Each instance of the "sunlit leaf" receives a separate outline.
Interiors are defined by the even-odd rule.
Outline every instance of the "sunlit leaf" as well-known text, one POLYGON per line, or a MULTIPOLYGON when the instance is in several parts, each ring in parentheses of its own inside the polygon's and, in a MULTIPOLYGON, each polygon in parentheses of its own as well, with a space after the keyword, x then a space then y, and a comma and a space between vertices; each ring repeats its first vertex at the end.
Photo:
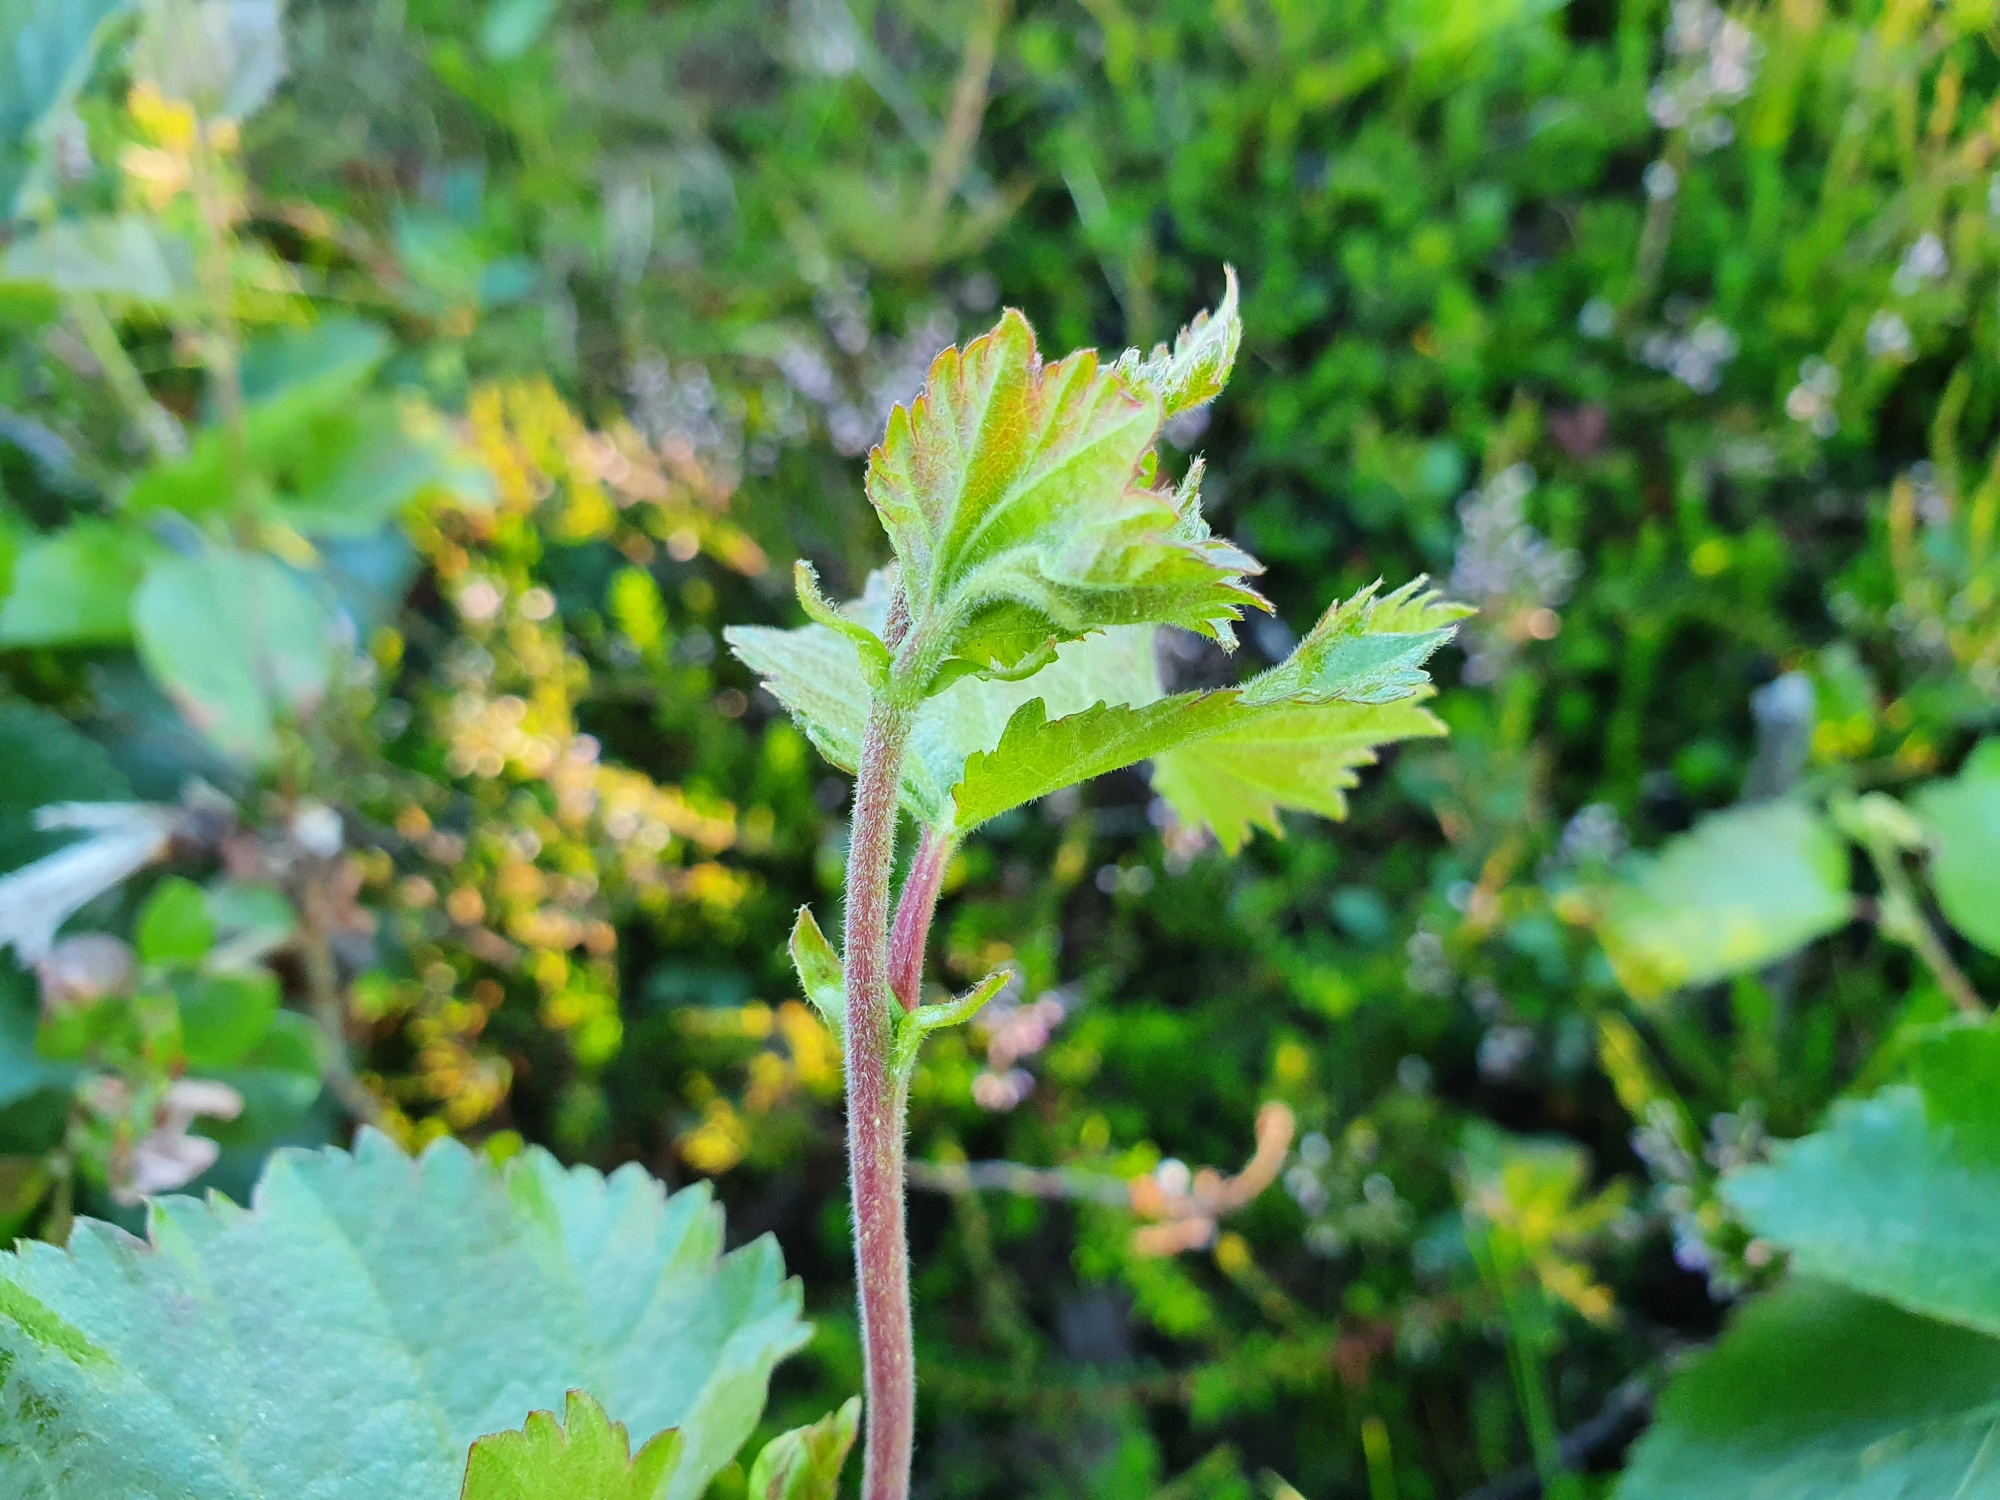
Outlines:
POLYGON ((990 333, 939 356, 917 401, 893 411, 884 440, 871 452, 867 488, 899 559, 913 631, 932 670, 954 655, 981 664, 1011 666, 1046 640, 1069 640, 1110 624, 1173 623, 1211 635, 1261 599, 1243 582, 1256 564, 1225 541, 1190 534, 1174 492, 1148 489, 1151 450, 1164 416, 1158 395, 1132 392, 1085 350, 1045 367, 1026 319, 1009 310, 990 333))
POLYGON ((1633 857, 1621 880, 1606 893, 1598 931, 1619 982, 1637 999, 1653 999, 1681 986, 1703 983, 1765 966, 1846 924, 1852 916, 1847 847, 1815 812, 1796 802, 1780 801, 1712 813, 1690 832, 1668 841, 1656 855, 1633 857))
POLYGON ((86 1219, 63 1250, 35 1243, 0 1261, 0 1493, 28 1500, 94 1500, 135 1494, 241 1500, 312 1495, 324 1500, 454 1500, 473 1444, 585 1389, 640 1442, 678 1426, 683 1446, 662 1500, 694 1500, 755 1426, 773 1364, 804 1341, 797 1284, 787 1282, 769 1237, 723 1257, 721 1215, 701 1185, 671 1196, 635 1166, 606 1178, 531 1150, 500 1172, 456 1143, 440 1142, 414 1162, 381 1136, 365 1132, 354 1153, 281 1151, 272 1159, 248 1211, 219 1200, 163 1199, 152 1206, 148 1244, 86 1219))
POLYGON ((1203 311, 1180 333, 1171 349, 1162 342, 1148 356, 1135 349, 1126 351, 1113 370, 1132 390, 1157 395, 1167 418, 1215 398, 1221 392, 1233 368, 1242 336, 1238 309, 1239 291, 1234 268, 1225 267, 1225 296, 1212 313, 1203 311))
POLYGON ((671 1430, 654 1435, 634 1456, 624 1424, 613 1423, 589 1392, 569 1391, 562 1423, 549 1411, 531 1412, 522 1430, 497 1433, 480 1438, 471 1448, 461 1500, 644 1500, 663 1498, 681 1455, 681 1434, 671 1430))
MULTIPOLYGON (((902 802, 907 810, 926 825, 943 828, 954 825, 952 794, 972 753, 996 745, 1014 712, 1023 704, 1039 698, 1056 714, 1073 713, 1099 702, 1147 702, 1160 696, 1149 628, 1113 629, 1061 647, 1049 666, 1017 683, 963 676, 919 706, 902 775, 902 802)), ((764 685, 782 701, 822 754, 837 767, 854 770, 867 715, 868 687, 852 641, 828 627, 813 625, 789 631, 758 627, 733 627, 724 633, 736 654, 764 678, 764 685)))

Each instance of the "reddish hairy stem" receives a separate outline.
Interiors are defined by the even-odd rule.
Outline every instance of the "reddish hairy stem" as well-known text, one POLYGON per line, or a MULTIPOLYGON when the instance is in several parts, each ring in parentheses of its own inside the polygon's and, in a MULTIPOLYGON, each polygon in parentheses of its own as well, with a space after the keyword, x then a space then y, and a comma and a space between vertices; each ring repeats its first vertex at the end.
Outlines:
POLYGON ((950 837, 925 828, 900 894, 890 938, 889 977, 891 989, 906 1012, 919 1005, 925 951, 944 874, 955 844, 950 837))
POLYGON ((878 698, 871 707, 858 772, 847 868, 844 958, 848 1139, 867 1416, 863 1500, 907 1500, 914 1432, 914 1356, 904 1204, 905 1087, 891 1071, 889 889, 896 832, 898 780, 910 726, 910 712, 878 698))

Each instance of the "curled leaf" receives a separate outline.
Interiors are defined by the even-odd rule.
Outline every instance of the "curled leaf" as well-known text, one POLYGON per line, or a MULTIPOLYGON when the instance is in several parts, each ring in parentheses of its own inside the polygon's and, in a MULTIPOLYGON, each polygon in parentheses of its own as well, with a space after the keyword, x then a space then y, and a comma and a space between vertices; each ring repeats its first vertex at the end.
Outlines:
POLYGON ((837 1039, 844 1038, 845 1012, 844 978, 840 959, 814 919, 809 907, 800 906, 789 944, 790 956, 806 998, 812 1003, 837 1039))
POLYGON ((1222 390, 1232 370, 1240 346, 1241 324, 1238 312, 1239 289, 1234 267, 1224 266, 1225 294, 1213 313, 1201 312, 1182 330, 1171 350, 1162 342, 1148 356, 1133 348, 1120 358, 1113 370, 1132 389, 1158 395, 1164 416, 1169 418, 1213 399, 1222 390))
POLYGON ((1165 415, 1159 395, 1129 387, 1086 350, 1044 366, 1028 321, 1010 309, 990 333, 937 356, 921 396, 892 412, 884 441, 871 452, 867 488, 898 557, 913 630, 922 648, 913 660, 916 689, 934 691, 937 671, 954 656, 984 667, 1013 667, 1048 641, 1067 641, 1113 624, 1172 623, 1215 637, 1217 625, 1264 603, 1244 580, 1259 569, 1253 560, 1222 539, 1192 533, 1175 494, 1148 488, 1151 449, 1165 415))

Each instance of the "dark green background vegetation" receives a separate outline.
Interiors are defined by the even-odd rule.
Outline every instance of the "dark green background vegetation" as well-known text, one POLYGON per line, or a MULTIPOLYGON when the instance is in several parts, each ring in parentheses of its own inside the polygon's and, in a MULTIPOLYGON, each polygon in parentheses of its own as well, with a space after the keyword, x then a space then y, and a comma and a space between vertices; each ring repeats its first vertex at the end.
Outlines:
MULTIPOLYGON (((1230 389, 1176 444, 1207 456, 1210 519, 1264 561, 1278 619, 1251 623, 1237 660, 1190 647, 1169 666, 1188 685, 1258 668, 1335 597, 1423 572, 1482 612, 1436 664, 1450 740, 1404 747, 1366 777, 1345 824, 1295 823, 1232 860, 1181 838, 1130 772, 1000 820, 962 854, 941 909, 932 978, 959 984, 1008 959, 1060 1021, 1021 1059, 988 1058, 981 1035, 941 1041, 916 1083, 911 1154, 1138 1176, 1166 1159, 1236 1171, 1266 1100, 1298 1120, 1285 1177, 1194 1252, 1135 1254, 1129 1213, 1087 1201, 917 1192, 912 1210, 921 1382, 918 1495, 1404 1497, 1532 1494, 1531 1433, 1571 1432, 1600 1487, 1673 1359, 1776 1266, 1714 1196, 1717 1173, 1815 1125, 1833 1096, 1888 1077, 1900 1028, 1949 1013, 1932 972, 1863 917, 1774 967, 1662 996, 1615 974, 1593 926, 1617 861, 1739 801, 1903 790, 1955 769, 2000 708, 2000 594, 1989 558, 2000 413, 2000 77, 1990 5, 1790 1, 1731 12, 1621 0, 291 0, 286 83, 242 128, 246 201, 230 232, 295 275, 282 318, 239 298, 246 340, 298 318, 358 314, 392 336, 374 385, 471 425, 475 456, 533 454, 534 476, 492 513, 417 500, 390 528, 278 556, 340 584, 359 659, 258 772, 199 747, 119 642, 0 646, 11 808, 110 793, 26 770, 55 713, 107 751, 104 785, 167 801, 200 774, 268 844, 309 804, 339 811, 353 872, 332 952, 361 1080, 408 1141, 442 1132, 717 1183, 734 1237, 776 1231, 820 1333, 779 1376, 772 1425, 815 1417, 858 1387, 836 1075, 788 1020, 790 913, 837 892, 846 788, 717 644, 725 622, 795 623, 788 562, 803 554, 844 594, 886 555, 860 486, 866 447, 939 347, 1020 306, 1051 350, 1152 344, 1242 278, 1244 345, 1230 389), (510 751, 482 770, 452 707, 489 691, 563 704, 602 758, 672 790, 659 844, 548 832, 553 781, 510 751), (582 424, 651 445, 683 510, 649 534, 640 501, 590 521, 548 381, 582 424), (509 868, 610 938, 544 937, 439 904, 460 888, 500 911, 509 868), (555 607, 491 629, 463 593, 468 566, 515 603, 543 588, 555 607)), ((13 273, 0 317, 6 545, 103 513, 149 460, 78 343, 75 307, 13 273)), ((8 1085, 20 1229, 48 1231, 56 1202, 35 1161, 72 1160, 82 1208, 122 1212, 59 1098, 8 1085)), ((78 100, 85 164, 59 195, 65 213, 120 201, 119 151, 141 135, 110 52, 78 100)), ((209 387, 176 317, 124 313, 109 307, 163 406, 199 425, 209 387)), ((245 1136, 215 1170, 233 1188, 264 1144, 349 1129, 332 1099, 245 1136)), ((2000 959, 1945 935, 1973 988, 2000 994, 2000 959)), ((150 873, 78 921, 124 933, 150 873)), ((295 1010, 313 983, 304 959, 276 966, 295 1010)), ((174 866, 207 881, 218 845, 174 866)))

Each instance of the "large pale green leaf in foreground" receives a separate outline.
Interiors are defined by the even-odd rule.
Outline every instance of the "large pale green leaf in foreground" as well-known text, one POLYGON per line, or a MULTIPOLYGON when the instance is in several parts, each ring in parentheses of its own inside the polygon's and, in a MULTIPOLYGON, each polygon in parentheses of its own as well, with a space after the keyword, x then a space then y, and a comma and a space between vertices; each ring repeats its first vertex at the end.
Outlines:
MULTIPOLYGON (((1355 767, 1369 763, 1382 743, 1443 732, 1419 701, 1431 691, 1422 666, 1466 611, 1422 590, 1419 582, 1378 600, 1371 590, 1332 608, 1286 661, 1237 688, 1162 697, 1149 628, 1114 630, 1062 647, 1051 665, 1019 682, 961 678, 919 708, 903 775, 904 806, 928 827, 962 833, 1013 807, 1102 774, 1152 759, 1156 786, 1184 820, 1211 828, 1233 850, 1255 825, 1276 829, 1279 807, 1339 817, 1355 767)), ((828 759, 852 771, 864 728, 869 693, 858 653, 849 638, 816 624, 799 630, 740 629, 727 632, 732 646, 791 710, 828 759)), ((866 598, 849 610, 866 620, 870 606, 866 598)))
POLYGON ((1684 985, 1699 984, 1770 964, 1848 922, 1852 915, 1847 846, 1816 813, 1796 802, 1781 801, 1729 809, 1704 818, 1692 831, 1669 840, 1656 855, 1633 857, 1621 880, 1606 893, 1598 931, 1619 982, 1636 998, 1649 1001, 1684 985))
MULTIPOLYGON (((1165 417, 1161 394, 1120 380, 1088 349, 1044 366, 1028 322, 1011 309, 989 333, 937 356, 920 397, 892 412, 884 439, 871 453, 866 487, 899 560, 912 628, 934 668, 949 658, 1010 666, 1044 646, 1112 625, 1170 623, 1226 639, 1229 621, 1263 600, 1243 581, 1255 562, 1201 524, 1194 488, 1154 490, 1152 447, 1165 417)), ((1219 382, 1222 367, 1210 358, 1186 378, 1219 382)))
POLYGON ((1736 1317, 1723 1341, 1672 1383, 1617 1488, 1616 1500, 1988 1500, 2000 1495, 2000 1341, 1823 1283, 1801 1279, 1754 1303, 1736 1317))
POLYGON ((664 1500, 693 1500, 748 1436, 760 1414, 772 1365, 804 1341, 799 1294, 768 1237, 723 1257, 721 1215, 702 1186, 671 1196, 635 1166, 606 1178, 530 1150, 501 1173, 456 1143, 438 1143, 413 1162, 383 1136, 364 1132, 354 1153, 282 1151, 273 1157, 248 1211, 221 1200, 164 1199, 153 1205, 149 1244, 82 1220, 66 1252, 37 1242, 0 1262, 0 1494, 26 1500, 450 1500, 459 1494, 471 1444, 586 1389, 639 1441, 678 1425, 683 1447, 664 1500))
POLYGON ((2000 953, 2000 737, 1979 744, 1956 778, 1929 783, 1911 800, 1932 841, 1930 878, 1940 906, 1954 927, 1990 952, 2000 953))
POLYGON ((1726 1197, 1756 1233, 1790 1250, 1795 1270, 1899 1303, 1910 1310, 2000 1335, 2000 1099, 2000 1031, 1965 1027, 1927 1040, 1917 1054, 1918 1084, 1891 1087, 1871 1099, 1837 1103, 1824 1130, 1778 1149, 1773 1163, 1741 1170, 1725 1186, 1726 1197))

